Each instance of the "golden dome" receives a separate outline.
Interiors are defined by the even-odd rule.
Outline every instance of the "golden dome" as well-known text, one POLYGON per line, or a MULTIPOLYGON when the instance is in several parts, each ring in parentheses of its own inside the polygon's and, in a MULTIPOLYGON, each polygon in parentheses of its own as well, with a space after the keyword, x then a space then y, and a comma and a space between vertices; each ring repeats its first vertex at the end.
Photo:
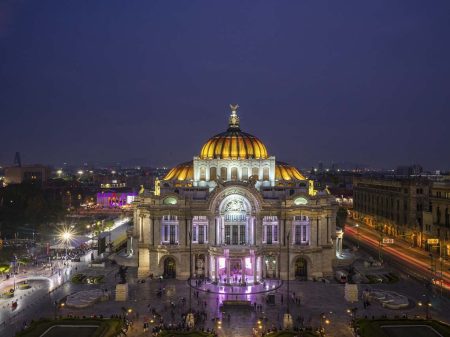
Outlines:
POLYGON ((293 180, 305 180, 305 178, 298 170, 298 169, 286 163, 277 161, 276 163, 275 172, 275 179, 278 180, 288 181, 293 180))
POLYGON ((200 159, 248 159, 252 158, 257 159, 267 159, 268 155, 266 147, 257 137, 241 131, 239 125, 239 118, 236 113, 237 105, 230 105, 232 112, 229 119, 229 126, 227 131, 216 135, 209 139, 203 146, 200 155, 200 159))
MULTIPOLYGON (((279 181, 286 181, 305 180, 305 178, 298 170, 298 169, 286 163, 277 161, 275 169, 275 179, 279 181)), ((166 176, 162 179, 165 180, 188 181, 193 180, 193 165, 192 160, 178 165, 170 170, 166 176)))
POLYGON ((193 165, 192 161, 190 161, 178 165, 170 170, 167 174, 163 179, 164 180, 188 181, 193 179, 193 165))

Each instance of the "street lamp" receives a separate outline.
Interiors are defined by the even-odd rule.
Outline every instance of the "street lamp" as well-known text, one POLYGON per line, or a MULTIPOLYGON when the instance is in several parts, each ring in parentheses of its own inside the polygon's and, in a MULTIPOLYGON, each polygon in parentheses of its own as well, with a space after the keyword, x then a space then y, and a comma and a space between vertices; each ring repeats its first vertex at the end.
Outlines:
POLYGON ((186 323, 189 328, 193 328, 195 324, 195 320, 194 315, 192 311, 192 259, 192 232, 190 228, 188 233, 189 239, 189 312, 186 317, 186 323))
POLYGON ((65 244, 65 249, 66 259, 67 261, 67 255, 68 245, 72 239, 73 233, 67 230, 63 232, 61 237, 65 244))
POLYGON ((283 324, 285 329, 291 329, 293 324, 292 317, 290 313, 290 300, 289 296, 290 292, 290 229, 287 234, 287 294, 286 298, 287 304, 287 310, 284 316, 283 324))
POLYGON ((357 240, 357 245, 358 249, 360 247, 359 244, 359 224, 356 224, 356 226, 355 224, 356 230, 357 234, 356 232, 357 240))

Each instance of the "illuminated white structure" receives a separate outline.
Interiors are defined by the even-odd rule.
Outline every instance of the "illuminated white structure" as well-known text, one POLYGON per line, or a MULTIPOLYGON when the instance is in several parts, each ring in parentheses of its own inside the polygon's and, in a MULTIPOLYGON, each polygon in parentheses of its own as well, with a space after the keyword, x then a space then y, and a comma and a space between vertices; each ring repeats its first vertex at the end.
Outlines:
POLYGON ((172 169, 162 181, 157 181, 155 192, 144 191, 135 200, 134 222, 135 236, 139 244, 139 276, 160 275, 185 279, 189 278, 189 246, 192 239, 192 275, 196 277, 206 277, 221 283, 253 283, 265 278, 287 278, 287 262, 290 263, 291 279, 298 278, 303 279, 331 275, 335 249, 333 245, 336 233, 335 225, 336 207, 335 198, 325 190, 318 191, 297 169, 268 155, 265 145, 257 138, 240 130, 236 106, 232 106, 228 130, 209 139, 202 148, 199 156, 172 169), (286 245, 290 245, 289 262, 286 245))

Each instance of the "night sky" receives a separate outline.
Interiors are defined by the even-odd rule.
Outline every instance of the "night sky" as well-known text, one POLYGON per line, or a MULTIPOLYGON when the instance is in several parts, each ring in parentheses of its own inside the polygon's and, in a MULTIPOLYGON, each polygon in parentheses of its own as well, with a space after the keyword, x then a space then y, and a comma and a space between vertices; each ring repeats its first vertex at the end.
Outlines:
POLYGON ((72 164, 116 162, 158 165, 172 165, 193 158, 208 138, 226 129, 230 103, 238 103, 242 129, 259 137, 266 145, 270 154, 301 168, 310 167, 318 162, 352 162, 382 168, 418 163, 429 169, 450 169, 450 1, 210 1, 47 1, 0 1, 0 164, 12 164, 15 151, 20 151, 24 163, 72 164))

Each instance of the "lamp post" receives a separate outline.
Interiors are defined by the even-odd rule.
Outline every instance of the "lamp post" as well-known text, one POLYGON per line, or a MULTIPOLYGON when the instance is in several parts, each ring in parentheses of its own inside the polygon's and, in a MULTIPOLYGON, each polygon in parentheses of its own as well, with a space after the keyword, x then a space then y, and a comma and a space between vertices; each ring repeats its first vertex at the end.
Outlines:
POLYGON ((283 323, 284 327, 286 330, 291 329, 293 324, 292 317, 290 313, 290 297, 289 299, 290 291, 290 229, 287 234, 287 294, 286 298, 287 304, 287 310, 285 314, 284 315, 283 323))
POLYGON ((356 229, 357 243, 357 248, 361 247, 360 246, 359 241, 359 224, 357 224, 355 225, 356 229))
POLYGON ((189 239, 189 312, 186 317, 186 324, 189 328, 193 328, 195 324, 195 320, 194 315, 192 312, 192 286, 191 282, 192 276, 192 232, 190 228, 188 233, 189 239))
POLYGON ((68 245, 69 243, 72 238, 72 234, 69 230, 65 230, 62 234, 61 236, 63 241, 64 241, 65 247, 65 257, 67 261, 68 245))

